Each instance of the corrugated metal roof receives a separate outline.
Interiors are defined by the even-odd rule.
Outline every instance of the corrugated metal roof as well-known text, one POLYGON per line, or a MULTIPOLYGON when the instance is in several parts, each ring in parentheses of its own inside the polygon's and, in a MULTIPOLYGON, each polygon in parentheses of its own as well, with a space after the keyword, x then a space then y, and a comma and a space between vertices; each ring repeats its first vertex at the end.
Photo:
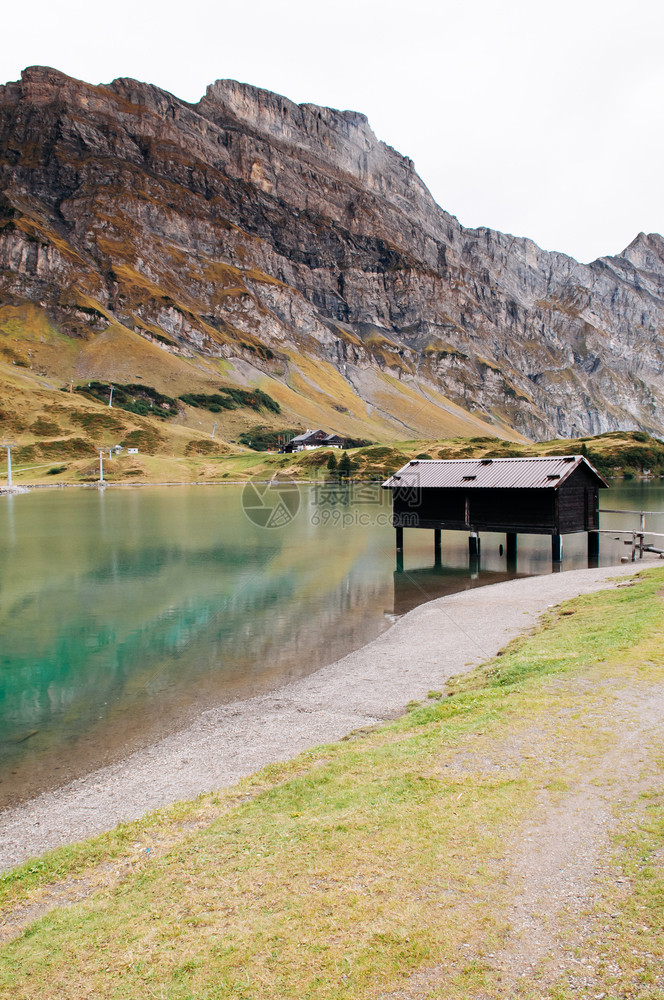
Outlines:
POLYGON ((322 431, 314 430, 307 430, 301 434, 297 435, 291 439, 291 443, 294 442, 303 442, 307 440, 311 437, 319 433, 323 433, 322 431))
POLYGON ((526 488, 531 489, 540 488, 557 489, 583 462, 604 486, 608 485, 583 456, 551 456, 549 457, 442 460, 414 460, 408 463, 386 481, 382 486, 387 489, 416 487, 429 488, 526 488))

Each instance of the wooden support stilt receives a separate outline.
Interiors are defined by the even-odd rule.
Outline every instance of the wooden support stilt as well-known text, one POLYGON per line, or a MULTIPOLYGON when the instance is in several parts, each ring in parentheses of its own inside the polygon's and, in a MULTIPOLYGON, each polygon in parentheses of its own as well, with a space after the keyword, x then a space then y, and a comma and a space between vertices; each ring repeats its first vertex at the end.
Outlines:
POLYGON ((508 572, 515 573, 517 568, 517 534, 513 532, 508 532, 506 535, 506 563, 508 572))
POLYGON ((441 529, 434 529, 434 562, 435 568, 440 568, 442 564, 442 554, 441 533, 441 529))
POLYGON ((563 540, 561 534, 552 534, 552 561, 554 564, 558 564, 562 562, 563 548, 563 540))
POLYGON ((480 537, 476 532, 472 532, 469 536, 469 555, 470 559, 480 559, 480 537))
POLYGON ((403 572, 404 564, 403 533, 403 527, 397 526, 396 529, 396 566, 397 572, 403 572))
POLYGON ((589 568, 596 568, 598 564, 599 554, 599 531, 589 531, 587 535, 587 540, 588 562, 589 568))

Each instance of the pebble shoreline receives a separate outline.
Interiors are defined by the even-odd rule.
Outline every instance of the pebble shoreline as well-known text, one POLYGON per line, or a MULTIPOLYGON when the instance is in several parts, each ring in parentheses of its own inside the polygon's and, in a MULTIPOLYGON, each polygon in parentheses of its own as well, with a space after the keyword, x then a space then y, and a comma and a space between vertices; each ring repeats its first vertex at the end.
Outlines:
POLYGON ((99 833, 165 805, 232 784, 272 762, 289 759, 305 749, 339 739, 351 731, 401 714, 410 700, 426 698, 428 690, 442 688, 449 677, 469 670, 495 655, 511 638, 531 628, 546 609, 574 596, 602 589, 639 571, 647 562, 518 579, 435 599, 411 611, 369 644, 308 676, 269 693, 207 710, 187 727, 118 762, 0 813, 0 870, 6 870, 49 849, 99 833))

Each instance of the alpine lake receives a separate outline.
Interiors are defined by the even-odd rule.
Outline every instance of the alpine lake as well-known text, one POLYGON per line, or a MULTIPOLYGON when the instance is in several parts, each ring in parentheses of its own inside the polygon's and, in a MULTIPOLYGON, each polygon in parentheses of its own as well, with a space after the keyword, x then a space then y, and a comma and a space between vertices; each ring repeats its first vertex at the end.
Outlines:
MULTIPOLYGON (((178 728, 210 706, 264 692, 309 673, 373 639, 401 615, 421 603, 449 593, 521 576, 553 572, 549 537, 519 535, 517 572, 508 572, 502 535, 482 534, 480 563, 469 563, 467 534, 443 532, 442 568, 434 569, 433 531, 406 529, 404 573, 395 573, 395 532, 390 523, 391 495, 377 484, 351 483, 346 485, 216 486, 41 489, 0 498, 0 808, 7 807, 112 762, 178 728)), ((664 511, 664 481, 614 481, 600 496, 602 508, 664 511)), ((565 536, 562 571, 587 566, 586 535, 565 536)), ((621 536, 601 536, 599 565, 616 565, 629 550, 621 536)), ((638 528, 638 515, 602 514, 601 528, 638 528)), ((664 534, 664 514, 647 517, 647 529, 664 534)))

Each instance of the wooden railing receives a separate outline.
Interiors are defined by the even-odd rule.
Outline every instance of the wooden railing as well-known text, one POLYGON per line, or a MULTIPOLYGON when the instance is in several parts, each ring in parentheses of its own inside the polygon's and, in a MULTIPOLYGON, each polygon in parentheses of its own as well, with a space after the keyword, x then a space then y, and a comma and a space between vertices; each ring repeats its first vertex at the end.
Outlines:
POLYGON ((664 548, 659 548, 651 543, 645 543, 646 535, 655 538, 664 538, 664 533, 648 531, 646 527, 646 515, 653 515, 664 516, 664 511, 655 511, 627 509, 616 509, 600 508, 599 513, 638 515, 639 519, 639 529, 593 529, 599 534, 625 535, 630 536, 624 540, 624 544, 631 547, 631 561, 635 561, 638 552, 639 558, 643 558, 643 552, 654 552, 664 559, 664 548))

